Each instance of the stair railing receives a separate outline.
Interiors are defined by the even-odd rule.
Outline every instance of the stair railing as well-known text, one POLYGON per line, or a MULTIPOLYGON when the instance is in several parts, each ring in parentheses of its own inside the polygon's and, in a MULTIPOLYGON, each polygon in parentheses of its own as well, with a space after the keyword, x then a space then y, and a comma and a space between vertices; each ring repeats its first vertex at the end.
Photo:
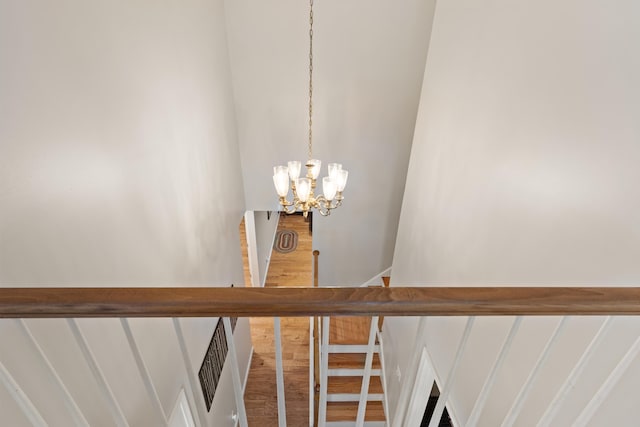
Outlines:
MULTIPOLYGON (((312 426, 322 426, 326 423, 328 396, 328 379, 329 375, 328 360, 331 347, 329 341, 330 317, 325 316, 320 323, 318 317, 314 317, 310 329, 315 345, 310 350, 310 357, 314 366, 314 380, 315 385, 314 392, 315 399, 310 399, 310 413, 315 415, 312 426)), ((356 422, 356 427, 362 427, 364 423, 374 356, 376 345, 381 339, 380 334, 383 320, 383 316, 372 316, 369 333, 361 387, 356 422)), ((364 283, 360 287, 382 287, 386 286, 382 278, 389 275, 391 271, 391 266, 364 283)), ((313 251, 314 259, 314 287, 318 288, 318 261, 319 251, 313 251)), ((387 409, 385 404, 385 414, 387 409)), ((310 395, 312 391, 310 387, 310 395)))
POLYGON ((363 427, 364 423, 366 408, 368 397, 371 373, 372 369, 374 351, 379 330, 378 327, 378 316, 372 316, 366 356, 359 403, 356 421, 356 427, 363 427))
MULTIPOLYGON (((382 287, 378 288, 157 288, 0 288, 0 318, 169 317, 285 316, 330 316, 334 315, 389 316, 427 316, 420 320, 420 332, 429 316, 470 316, 468 326, 459 345, 457 354, 463 355, 475 316, 590 315, 640 315, 640 287, 514 287, 474 288, 382 287)), ((589 420, 640 351, 640 339, 636 339, 577 418, 577 423, 582 426, 589 420)), ((542 425, 552 421, 559 405, 573 386, 606 335, 611 322, 607 320, 595 336, 552 402, 548 412, 543 416, 542 425)), ((469 417, 471 421, 477 420, 505 356, 521 321, 516 318, 480 393, 476 404, 469 417)), ((531 382, 557 338, 558 332, 554 332, 505 420, 505 425, 512 425, 531 386, 531 382)), ((329 322, 327 317, 322 327, 323 345, 320 360, 321 374, 327 374, 329 322)), ((444 404, 451 389, 448 385, 453 383, 458 363, 454 361, 440 394, 444 404)), ((237 366, 233 366, 234 390, 241 390, 237 366)), ((229 342, 230 359, 235 360, 233 343, 229 342)), ((229 330, 231 326, 225 321, 225 329, 229 330)), ((236 399, 241 402, 241 395, 237 393, 236 399)), ((563 329, 561 323, 556 331, 563 329)), ((230 330, 226 337, 232 337, 230 330)))

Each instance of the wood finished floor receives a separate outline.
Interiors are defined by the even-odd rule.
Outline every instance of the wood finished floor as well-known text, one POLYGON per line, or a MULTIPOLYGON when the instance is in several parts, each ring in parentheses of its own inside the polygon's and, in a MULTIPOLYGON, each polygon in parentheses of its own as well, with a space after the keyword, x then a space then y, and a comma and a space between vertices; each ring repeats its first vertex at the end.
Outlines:
MULTIPOLYGON (((278 425, 273 318, 250 318, 251 332, 254 351, 245 391, 245 401, 249 427, 270 427, 278 425)), ((287 427, 309 426, 309 318, 281 318, 281 331, 287 415, 287 427)), ((281 215, 277 230, 295 230, 298 235, 298 244, 295 251, 284 255, 273 250, 265 287, 312 286, 312 239, 308 225, 300 215, 281 215)), ((368 338, 370 318, 352 317, 331 318, 330 343, 366 344, 368 338)), ((328 385, 332 392, 342 393, 360 392, 361 377, 330 378, 328 385)), ((329 362, 331 368, 362 368, 364 364, 364 354, 330 355, 329 362)), ((358 405, 337 403, 328 405, 327 421, 350 419, 354 420, 358 405)), ((384 413, 380 401, 367 404, 366 420, 384 420, 384 413)), ((383 388, 378 377, 371 377, 370 393, 381 393, 383 388)), ((377 354, 374 358, 374 368, 380 367, 377 354)), ((249 271, 245 270, 245 279, 250 287, 249 271)), ((244 244, 243 257, 246 257, 246 244, 244 244)), ((244 225, 240 233, 244 235, 244 225)), ((318 261, 322 263, 322 253, 318 261)))
MULTIPOLYGON (((254 352, 245 391, 245 401, 249 427, 269 427, 278 425, 273 318, 251 318, 250 322, 254 352)), ((287 426, 308 426, 309 416, 309 318, 281 318, 281 332, 285 387, 287 426)), ((265 286, 312 286, 312 241, 308 225, 301 216, 290 216, 282 215, 279 221, 278 230, 286 229, 296 231, 298 235, 298 244, 296 250, 290 253, 284 254, 273 251, 267 276, 265 286)))

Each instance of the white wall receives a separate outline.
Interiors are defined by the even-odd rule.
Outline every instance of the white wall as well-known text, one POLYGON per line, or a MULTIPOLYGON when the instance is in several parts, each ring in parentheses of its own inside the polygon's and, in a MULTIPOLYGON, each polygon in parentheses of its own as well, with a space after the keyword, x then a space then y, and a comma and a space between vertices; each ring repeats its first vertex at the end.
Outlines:
MULTIPOLYGON (((222 0, 114 3, 109 1, 87 2, 72 0, 53 2, 31 0, 0 3, 0 270, 0 286, 225 286, 243 281, 238 230, 244 204, 227 47, 223 4, 222 0)), ((103 349, 99 355, 133 426, 154 423, 146 398, 117 324, 107 321, 82 321, 91 343, 103 349)), ((169 321, 134 321, 135 336, 154 336, 158 339, 141 345, 166 411, 170 412, 186 374, 180 367, 174 331, 169 321)), ((33 363, 12 365, 11 370, 34 396, 46 419, 64 420, 64 406, 47 404, 53 393, 43 378, 34 378, 42 393, 31 387, 31 370, 43 370, 33 363)), ((217 319, 200 319, 183 322, 192 358, 198 369, 217 319)), ((83 396, 95 396, 95 387, 82 361, 77 362, 80 381, 74 380, 70 391, 82 401, 83 396)), ((11 365, 29 351, 18 337, 12 345, 5 340, 0 350, 0 361, 11 365)), ((103 406, 85 407, 91 425, 101 425, 106 408, 100 398, 88 403, 103 406)), ((232 400, 208 415, 208 423, 219 425, 234 410, 232 400)), ((63 323, 37 324, 39 337, 61 334, 69 338, 63 323)), ((1 399, 0 412, 4 416, 18 409, 11 399, 1 399)), ((245 360, 249 341, 247 329, 241 327, 245 360)), ((59 348, 54 344, 45 346, 52 358, 59 348)), ((3 323, 2 330, 14 330, 11 323, 3 323)), ((230 380, 222 385, 231 394, 230 380)), ((55 425, 71 425, 63 420, 55 425)))
POLYGON ((254 213, 255 223, 256 245, 259 267, 259 282, 261 286, 264 286, 266 278, 268 272, 268 268, 273 247, 275 234, 277 230, 279 218, 278 212, 256 211, 254 213))
MULTIPOLYGON (((640 278, 640 223, 637 215, 640 199, 635 183, 640 179, 640 121, 640 52, 635 43, 640 37, 640 4, 629 0, 609 2, 490 1, 447 0, 437 5, 394 257, 392 285, 637 285, 640 278)), ((592 336, 601 319, 578 320, 576 331, 586 334, 545 371, 540 393, 528 403, 520 425, 530 425, 539 415, 592 336)), ((556 425, 569 425, 615 363, 601 353, 588 368, 589 375, 562 409, 556 425)), ((447 344, 461 330, 460 319, 432 319, 429 346, 444 376, 447 344)), ((401 347, 386 358, 391 368, 405 367, 407 350, 413 338, 404 321, 388 320, 387 337, 401 347)), ((461 379, 453 397, 464 422, 481 383, 473 377, 469 383, 461 379)), ((488 341, 500 343, 510 320, 483 320, 474 332, 485 347, 488 341)), ((536 354, 550 332, 548 325, 535 324, 513 354, 536 354)), ((629 409, 622 417, 626 425, 638 415, 638 409, 625 406, 633 394, 629 388, 615 393, 624 402, 606 401, 597 417, 613 416, 615 406, 629 409)), ((478 376, 487 372, 497 350, 470 349, 478 376)), ((629 336, 618 335, 622 327, 616 326, 608 344, 619 359, 620 349, 630 346, 629 336)), ((506 410, 491 399, 481 425, 493 425, 506 410)), ((512 358, 505 372, 526 372, 526 358, 512 358)), ((505 382, 513 392, 521 378, 505 382)), ((638 320, 629 319, 626 326, 638 330, 638 320)), ((566 333, 566 339, 577 339, 574 333, 566 333)), ((504 402, 515 395, 501 394, 504 402)), ((631 370, 636 382, 638 368, 631 370)))
MULTIPOLYGON (((394 243, 426 52, 432 2, 417 0, 395 2, 358 0, 349 2, 333 1, 316 1, 314 5, 314 155, 324 163, 341 162, 350 173, 344 205, 327 218, 314 217, 314 248, 320 251, 320 284, 359 285, 391 265, 394 243)), ((229 41, 247 205, 250 210, 277 210, 278 202, 271 178, 273 166, 292 160, 306 160, 308 126, 308 2, 295 0, 268 2, 235 0, 226 2, 229 28, 229 41)))

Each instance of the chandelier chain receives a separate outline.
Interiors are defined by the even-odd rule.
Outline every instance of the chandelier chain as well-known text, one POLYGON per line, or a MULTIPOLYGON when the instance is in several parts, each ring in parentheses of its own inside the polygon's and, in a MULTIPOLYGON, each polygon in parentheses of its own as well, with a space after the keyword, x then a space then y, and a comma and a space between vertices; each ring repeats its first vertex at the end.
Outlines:
POLYGON ((297 212, 302 212, 305 218, 314 208, 322 217, 330 214, 332 210, 341 206, 344 199, 343 192, 347 181, 348 171, 342 169, 342 165, 338 163, 329 163, 328 168, 328 176, 322 177, 322 194, 316 194, 316 185, 321 169, 321 161, 313 158, 312 146, 313 138, 312 130, 313 108, 313 24, 314 19, 313 6, 314 0, 309 0, 309 47, 308 126, 308 161, 304 165, 307 170, 304 178, 300 178, 302 163, 298 161, 289 161, 286 166, 275 166, 273 179, 282 209, 285 213, 290 214, 297 212), (293 196, 292 202, 287 199, 291 189, 293 196))
POLYGON ((311 160, 312 158, 312 122, 313 104, 312 100, 313 94, 313 0, 310 0, 310 7, 309 22, 310 26, 309 31, 309 121, 308 144, 308 159, 311 160))

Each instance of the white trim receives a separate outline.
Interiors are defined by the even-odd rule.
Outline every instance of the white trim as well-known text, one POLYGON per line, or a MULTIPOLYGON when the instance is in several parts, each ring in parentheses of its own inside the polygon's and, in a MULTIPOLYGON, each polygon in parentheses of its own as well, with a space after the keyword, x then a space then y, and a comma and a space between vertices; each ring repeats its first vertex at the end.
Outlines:
POLYGON ((309 327, 309 373, 309 426, 314 427, 315 399, 315 383, 314 379, 315 373, 315 355, 314 324, 314 317, 309 317, 310 326, 309 327))
POLYGON ((180 390, 169 419, 169 427, 195 427, 195 419, 191 410, 188 399, 187 399, 184 387, 183 386, 180 390), (178 421, 182 419, 182 422, 178 421))
POLYGON ((382 278, 386 276, 390 276, 392 268, 393 267, 390 267, 379 273, 370 279, 363 283, 360 287, 367 287, 371 285, 383 285, 382 278))
POLYGON ((549 426, 569 393, 574 387, 579 377, 585 368, 597 348, 605 337, 613 322, 613 316, 608 316, 604 322, 565 381, 552 400, 550 404, 538 423, 536 427, 544 427, 549 426))
POLYGON ((22 410, 24 414, 29 420, 34 427, 49 427, 33 403, 11 375, 4 365, 0 361, 0 381, 14 400, 22 410))
POLYGON ((470 415, 467 421, 467 425, 472 426, 477 425, 478 422, 492 388, 511 348, 516 335, 524 317, 518 315, 514 320, 511 329, 502 346, 498 356, 495 361, 488 376, 485 381, 481 390, 477 398, 470 415))
POLYGON ((239 370, 239 366, 233 331, 229 317, 223 317, 223 324, 227 341, 228 351, 227 360, 230 360, 231 364, 231 372, 233 383, 236 406, 238 413, 239 422, 241 427, 248 427, 248 424, 246 410, 244 402, 243 389, 240 378, 239 370))
MULTIPOLYGON (((336 368, 327 370, 328 376, 364 376, 364 369, 356 368, 336 368)), ((381 372, 381 369, 371 369, 371 376, 380 376, 381 372)))
MULTIPOLYGON (((392 425, 397 427, 402 425, 409 400, 411 388, 411 376, 406 371, 403 380, 402 378, 401 385, 400 394, 397 401, 392 425)), ((414 341, 414 347, 412 353, 410 364, 408 366, 407 371, 411 369, 417 369, 420 356, 420 352, 426 331, 427 321, 428 317, 424 316, 420 317, 414 341)))
POLYGON ((268 273, 270 265, 271 257, 273 252, 273 248, 278 230, 279 226, 280 214, 279 210, 275 212, 276 216, 276 223, 273 231, 273 235, 271 241, 268 262, 266 263, 264 277, 262 280, 261 286, 264 287, 266 283, 266 278, 268 277, 268 273))
POLYGON ((563 316, 541 353, 536 363, 534 368, 530 373, 524 384, 504 419, 501 427, 512 427, 517 419, 524 404, 532 388, 558 339, 565 327, 569 318, 568 316, 563 316))
POLYGON ((244 215, 246 240, 248 255, 249 268, 251 280, 251 287, 257 287, 260 285, 259 270, 259 265, 257 249, 257 245, 255 227, 255 217, 253 211, 246 211, 244 215))
POLYGON ((319 405, 318 426, 324 426, 326 422, 327 402, 328 363, 329 349, 329 339, 330 317, 322 317, 322 330, 321 351, 321 355, 320 359, 321 363, 320 382, 320 394, 319 405))
POLYGON ((453 387, 454 383, 463 354, 464 355, 473 326, 475 320, 475 316, 470 316, 467 321, 463 335, 458 347, 452 366, 444 386, 442 389, 428 427, 437 427, 444 411, 449 395, 453 387))
POLYGON ((186 371, 189 387, 191 391, 190 396, 195 407, 197 416, 195 420, 197 427, 201 427, 206 426, 206 409, 204 405, 204 400, 199 398, 198 397, 201 391, 197 386, 195 380, 197 377, 193 368, 182 330, 179 318, 173 318, 172 320, 178 341, 186 371))
POLYGON ((161 425, 168 426, 168 421, 167 417, 148 369, 133 335, 130 324, 127 318, 121 318, 120 321, 132 354, 136 363, 139 373, 144 384, 149 398, 154 408, 160 419, 159 421, 161 425))
POLYGON ((414 382, 411 394, 411 399, 408 405, 407 411, 405 415, 404 426, 420 426, 423 417, 425 412, 425 402, 428 402, 435 379, 434 369, 425 346, 424 346, 421 353, 419 363, 414 382))
POLYGON ((105 378, 104 374, 100 368, 85 338, 76 321, 72 318, 68 318, 67 321, 73 335, 101 391, 103 396, 108 404, 115 422, 120 427, 129 427, 126 418, 105 378))
MULTIPOLYGON (((325 423, 323 427, 354 427, 354 421, 331 421, 325 423)), ((385 427, 387 426, 386 422, 380 421, 367 421, 364 423, 364 427, 385 427)))
MULTIPOLYGON (((328 345, 328 351, 331 353, 357 354, 366 354, 369 350, 369 346, 364 344, 360 345, 361 344, 334 344, 332 345, 328 345)), ((373 352, 379 352, 379 345, 374 345, 373 352)))
POLYGON ((17 319, 16 322, 23 333, 34 348, 41 361, 47 368, 49 372, 53 377, 62 394, 65 404, 71 413, 76 425, 90 427, 88 422, 64 383, 60 377, 57 371, 40 346, 23 319, 17 319))
MULTIPOLYGON (((250 371, 253 356, 254 352, 254 348, 255 347, 251 346, 250 353, 248 361, 248 364, 245 372, 244 381, 242 389, 242 391, 243 399, 246 392, 246 388, 250 371)), ((236 417, 234 422, 234 426, 237 427, 239 423, 239 420, 237 416, 236 417)))
POLYGON ((605 381, 585 407, 576 420, 572 425, 573 427, 584 426, 588 423, 604 400, 608 397, 608 395, 625 373, 640 351, 640 336, 632 345, 621 360, 612 371, 605 381))
MULTIPOLYGON (((390 416, 389 411, 389 406, 387 392, 386 374, 386 370, 384 356, 384 347, 381 330, 378 328, 377 335, 379 346, 379 351, 378 353, 381 369, 378 369, 381 382, 383 389, 383 410, 385 415, 385 419, 388 420, 390 416)), ((372 370, 372 375, 374 375, 375 370, 372 370)))
MULTIPOLYGON (((327 402, 359 402, 361 397, 360 393, 329 393, 327 396, 327 402)), ((372 401, 383 402, 383 394, 379 393, 372 393, 366 395, 365 401, 372 401)))
POLYGON ((280 317, 274 317, 274 345, 276 368, 277 397, 278 413, 278 423, 279 427, 286 427, 286 408, 284 384, 284 378, 282 354, 281 332, 280 321, 280 317))
POLYGON ((248 381, 248 379, 252 362, 252 360, 254 353, 254 348, 255 347, 251 346, 250 353, 248 360, 248 364, 245 373, 243 385, 243 397, 246 392, 246 388, 248 381))
POLYGON ((374 353, 379 350, 379 347, 375 344, 378 321, 378 316, 372 316, 369 334, 368 347, 365 360, 364 373, 362 380, 361 390, 356 421, 356 427, 363 427, 367 402, 368 391, 369 387, 374 353))

